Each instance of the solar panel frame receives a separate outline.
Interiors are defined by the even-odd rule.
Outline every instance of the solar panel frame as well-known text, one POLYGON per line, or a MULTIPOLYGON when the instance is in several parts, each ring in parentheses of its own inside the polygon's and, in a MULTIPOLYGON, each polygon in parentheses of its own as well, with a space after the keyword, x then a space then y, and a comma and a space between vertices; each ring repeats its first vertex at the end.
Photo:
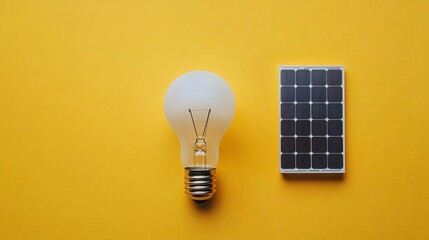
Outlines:
MULTIPOLYGON (((345 138, 346 134, 345 129, 346 122, 345 115, 345 101, 346 103, 345 94, 345 72, 344 66, 280 66, 279 69, 279 136, 279 143, 280 145, 279 149, 280 153, 279 162, 279 168, 281 173, 345 173, 346 165, 346 157, 345 138), (282 99, 282 87, 289 84, 283 84, 282 73, 283 70, 291 70, 295 71, 295 82, 294 86, 298 87, 297 85, 296 72, 300 70, 309 70, 310 72, 310 85, 312 86, 313 81, 311 80, 312 71, 316 70, 322 70, 326 72, 324 81, 320 78, 317 80, 321 82, 315 87, 330 87, 338 93, 338 89, 335 89, 339 86, 341 87, 341 102, 335 102, 335 104, 341 104, 342 109, 342 118, 333 118, 332 120, 341 120, 342 124, 342 133, 341 137, 342 141, 342 152, 340 153, 343 157, 342 168, 329 168, 330 165, 341 166, 335 158, 340 154, 332 152, 328 155, 322 154, 326 156, 326 161, 319 165, 322 166, 326 166, 326 168, 313 168, 311 163, 310 168, 298 168, 298 155, 295 154, 294 168, 286 168, 284 165, 282 168, 282 154, 285 159, 288 158, 288 163, 292 163, 288 154, 292 154, 289 149, 287 152, 281 150, 286 147, 282 145, 282 138, 287 136, 282 135, 282 120, 286 119, 281 116, 285 114, 282 110, 282 103, 286 103, 282 99), (328 82, 328 70, 341 70, 341 75, 342 85, 330 84, 328 82), (330 164, 329 159, 329 155, 334 155, 330 157, 336 160, 335 164, 330 164), (319 84, 324 83, 326 84, 319 84)), ((326 102, 332 103, 328 99, 328 89, 326 89, 326 102)), ((300 73, 300 77, 306 77, 305 73, 301 71, 300 73)), ((326 110, 326 119, 331 120, 328 115, 330 114, 326 110)), ((306 167, 308 166, 306 161, 300 164, 306 167)), ((306 79, 300 79, 300 82, 306 82, 306 79)), ((330 81, 336 83, 337 79, 333 79, 330 81)), ((299 118, 295 115, 294 117, 300 120, 304 120, 301 118, 299 118)), ((311 102, 313 96, 310 96, 310 101, 306 103, 311 102)), ((328 129, 326 129, 326 136, 328 136, 328 129)), ((296 100, 296 90, 295 92, 295 102, 296 100)), ((297 147, 295 142, 295 152, 297 147)), ((339 100, 336 97, 335 101, 339 100)), ((327 105, 327 110, 328 110, 329 105, 327 105)), ((313 122, 310 122, 312 127, 313 122)), ((332 74, 335 74, 335 72, 331 72, 332 74)), ((311 91, 309 95, 313 94, 311 91)), ((295 127, 295 131, 297 131, 296 126, 295 127)), ((332 136, 337 138, 339 136, 332 136)), ((314 155, 319 153, 313 153, 314 155)), ((302 96, 305 98, 307 96, 302 96)), ((328 141, 328 138, 325 139, 328 141)), ((329 122, 328 120, 327 126, 329 122)))

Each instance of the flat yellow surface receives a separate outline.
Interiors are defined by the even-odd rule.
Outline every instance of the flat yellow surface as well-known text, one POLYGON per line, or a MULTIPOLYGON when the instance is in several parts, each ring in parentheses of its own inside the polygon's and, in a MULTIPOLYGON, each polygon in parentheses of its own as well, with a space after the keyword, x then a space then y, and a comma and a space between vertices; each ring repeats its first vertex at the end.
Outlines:
POLYGON ((358 239, 429 239, 429 66, 429 1, 284 1, 133 1, 129 0, 115 1, 12 1, 0 0, 0 240, 37 239, 43 240, 92 239, 358 239), (347 171, 343 179, 288 179, 279 174, 278 105, 278 69, 279 65, 344 65, 346 70, 347 171), (200 69, 211 71, 227 79, 236 97, 237 107, 235 118, 222 143, 218 176, 218 193, 210 206, 198 207, 183 193, 183 170, 179 157, 179 142, 163 115, 163 97, 170 83, 182 73, 200 69))

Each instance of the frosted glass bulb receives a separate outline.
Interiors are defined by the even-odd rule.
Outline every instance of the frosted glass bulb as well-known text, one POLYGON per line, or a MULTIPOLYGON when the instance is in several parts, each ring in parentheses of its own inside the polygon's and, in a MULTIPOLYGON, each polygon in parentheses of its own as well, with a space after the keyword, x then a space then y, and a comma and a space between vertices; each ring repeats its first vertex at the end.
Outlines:
POLYGON ((235 102, 233 94, 227 83, 220 77, 212 73, 205 71, 194 71, 185 74, 176 79, 170 86, 166 93, 164 105, 165 114, 169 123, 178 136, 181 147, 181 159, 185 169, 185 192, 194 200, 198 202, 203 202, 211 198, 216 190, 215 178, 216 174, 216 168, 219 156, 219 145, 224 134, 231 122, 235 111, 235 102))

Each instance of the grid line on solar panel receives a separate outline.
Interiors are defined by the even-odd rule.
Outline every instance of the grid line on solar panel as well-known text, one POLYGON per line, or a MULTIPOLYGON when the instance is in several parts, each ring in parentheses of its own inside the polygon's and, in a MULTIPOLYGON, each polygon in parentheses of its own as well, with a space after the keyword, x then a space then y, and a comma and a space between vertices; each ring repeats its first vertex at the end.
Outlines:
POLYGON ((280 75, 281 127, 281 169, 296 170, 304 169, 311 170, 315 169, 320 170, 335 170, 344 168, 344 158, 343 107, 343 73, 341 68, 305 68, 298 67, 292 68, 281 69, 280 75))

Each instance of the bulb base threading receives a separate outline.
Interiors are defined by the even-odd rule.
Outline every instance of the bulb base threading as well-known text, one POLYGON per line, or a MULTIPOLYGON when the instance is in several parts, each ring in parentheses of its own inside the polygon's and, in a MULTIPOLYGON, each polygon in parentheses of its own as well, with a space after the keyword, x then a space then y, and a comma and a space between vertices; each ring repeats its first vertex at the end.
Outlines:
POLYGON ((185 193, 193 200, 198 203, 202 203, 212 198, 216 190, 216 169, 214 168, 205 169, 190 167, 185 168, 185 193))

